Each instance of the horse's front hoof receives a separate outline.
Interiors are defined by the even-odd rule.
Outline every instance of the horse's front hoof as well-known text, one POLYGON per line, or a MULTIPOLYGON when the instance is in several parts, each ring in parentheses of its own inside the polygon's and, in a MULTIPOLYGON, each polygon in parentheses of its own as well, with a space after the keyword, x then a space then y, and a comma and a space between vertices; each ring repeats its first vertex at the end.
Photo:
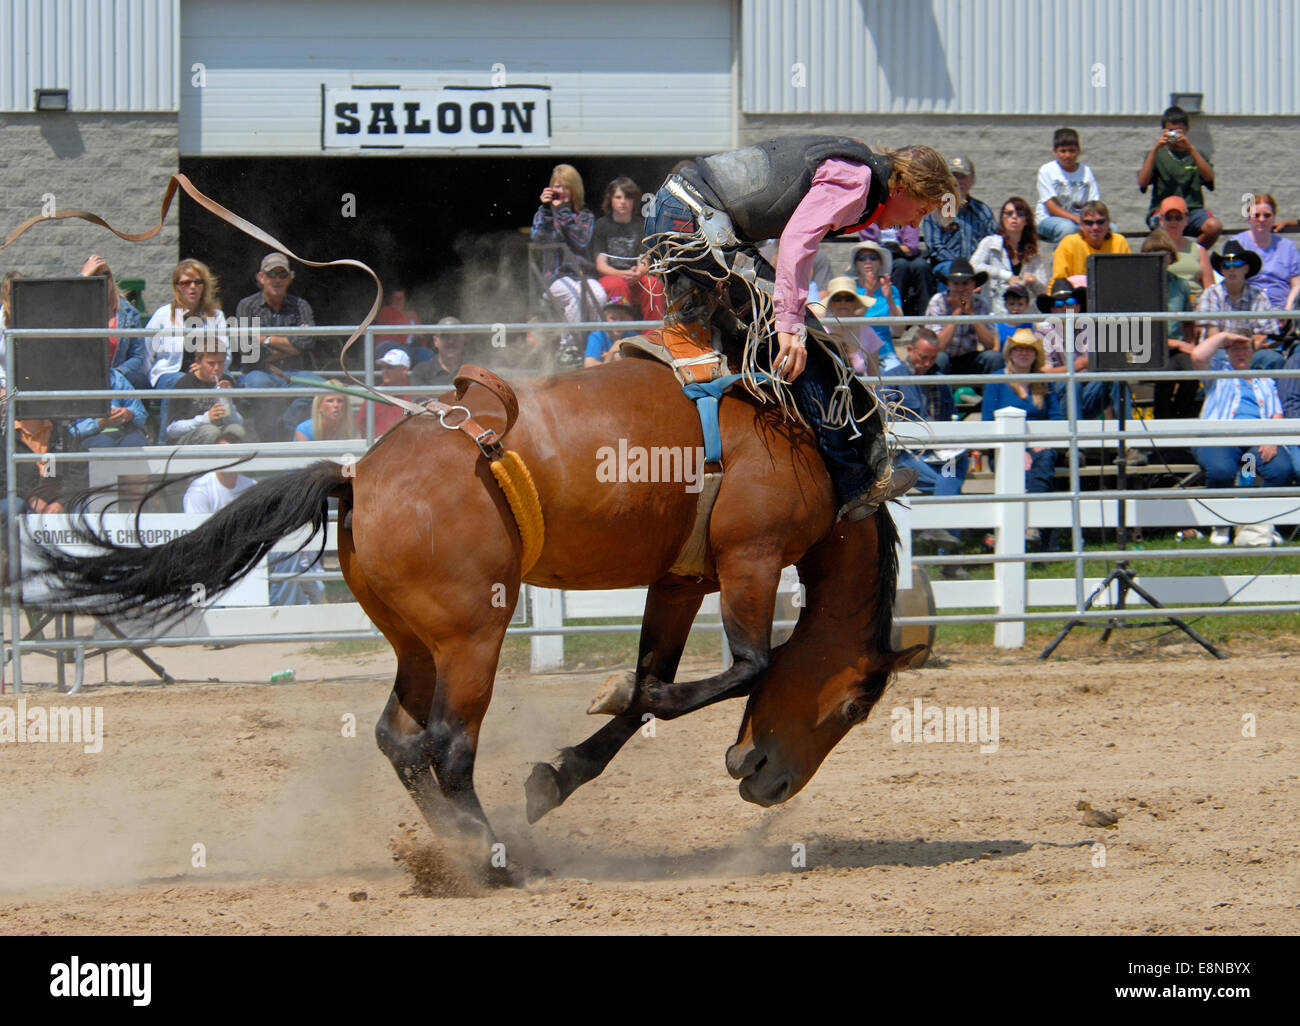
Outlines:
POLYGON ((529 824, 534 824, 544 815, 561 804, 563 800, 557 771, 549 763, 536 763, 525 783, 526 805, 526 817, 529 824))
POLYGON ((588 715, 621 715, 629 711, 636 696, 637 686, 636 674, 632 670, 611 675, 606 681, 593 700, 587 711, 588 715))

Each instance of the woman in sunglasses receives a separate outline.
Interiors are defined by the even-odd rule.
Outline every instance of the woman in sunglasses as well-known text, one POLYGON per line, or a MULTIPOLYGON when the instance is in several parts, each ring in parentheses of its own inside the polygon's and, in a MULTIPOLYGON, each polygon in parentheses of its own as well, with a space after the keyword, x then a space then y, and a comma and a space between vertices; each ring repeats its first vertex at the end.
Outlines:
POLYGON ((1290 309, 1300 293, 1300 252, 1292 241, 1275 233, 1276 203, 1271 194, 1252 195, 1249 229, 1233 237, 1233 241, 1255 254, 1260 259, 1260 267, 1254 276, 1253 284, 1268 296, 1271 309, 1290 309))
POLYGON ((1197 302, 1204 288, 1214 284, 1214 274, 1211 267, 1208 250, 1195 239, 1184 234, 1189 215, 1186 201, 1180 196, 1168 196, 1161 203, 1154 216, 1158 231, 1163 231, 1170 239, 1175 249, 1175 259, 1169 267, 1171 273, 1190 287, 1192 304, 1197 302))
POLYGON ((186 357, 187 350, 191 355, 196 351, 197 334, 214 334, 228 345, 226 321, 218 302, 218 282, 206 264, 194 259, 185 259, 176 265, 172 276, 173 300, 155 310, 145 328, 150 363, 149 378, 151 388, 169 388, 184 375, 190 361, 186 357))
POLYGON ((1063 239, 1056 248, 1053 259, 1052 277, 1077 279, 1073 284, 1082 285, 1086 280, 1086 263, 1088 256, 1095 253, 1122 254, 1130 253, 1131 249, 1123 236, 1110 230, 1109 208, 1102 201, 1090 201, 1081 207, 1079 231, 1063 239))

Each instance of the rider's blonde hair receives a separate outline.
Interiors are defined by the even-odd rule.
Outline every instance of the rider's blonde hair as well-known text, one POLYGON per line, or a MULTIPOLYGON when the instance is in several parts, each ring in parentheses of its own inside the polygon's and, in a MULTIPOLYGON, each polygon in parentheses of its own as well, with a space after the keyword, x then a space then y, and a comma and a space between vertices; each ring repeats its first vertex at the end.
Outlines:
POLYGON ((960 203, 958 187, 945 159, 937 150, 925 145, 916 145, 894 150, 877 145, 877 152, 891 160, 893 168, 888 184, 889 191, 901 188, 918 201, 932 205, 936 214, 945 222, 950 219, 943 215, 944 199, 950 198, 954 209, 960 203))

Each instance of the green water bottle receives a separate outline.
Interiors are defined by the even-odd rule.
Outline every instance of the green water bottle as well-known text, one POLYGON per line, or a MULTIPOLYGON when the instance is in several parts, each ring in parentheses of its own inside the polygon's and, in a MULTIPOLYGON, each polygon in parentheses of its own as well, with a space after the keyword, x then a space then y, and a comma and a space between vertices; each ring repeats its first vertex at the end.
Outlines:
POLYGON ((286 669, 275 672, 270 676, 270 683, 283 683, 292 682, 296 679, 293 669, 286 669))

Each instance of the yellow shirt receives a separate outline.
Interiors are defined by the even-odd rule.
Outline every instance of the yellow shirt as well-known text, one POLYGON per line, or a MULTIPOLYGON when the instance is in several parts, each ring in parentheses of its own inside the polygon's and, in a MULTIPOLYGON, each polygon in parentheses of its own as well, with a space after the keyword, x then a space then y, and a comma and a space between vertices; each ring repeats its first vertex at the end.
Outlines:
POLYGON ((1068 236, 1059 243, 1054 251, 1052 279, 1076 275, 1085 275, 1087 257, 1091 254, 1127 254, 1132 252, 1124 236, 1112 231, 1099 248, 1094 248, 1089 245, 1082 234, 1077 232, 1068 236))

